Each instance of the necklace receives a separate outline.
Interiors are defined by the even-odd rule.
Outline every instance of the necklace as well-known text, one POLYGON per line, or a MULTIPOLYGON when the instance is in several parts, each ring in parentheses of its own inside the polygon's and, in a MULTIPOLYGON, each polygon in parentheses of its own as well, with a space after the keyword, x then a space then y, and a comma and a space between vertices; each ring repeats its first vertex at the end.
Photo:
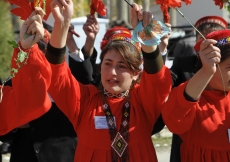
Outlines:
POLYGON ((104 95, 106 95, 108 97, 113 98, 111 97, 118 98, 122 98, 128 96, 129 92, 129 90, 127 90, 118 94, 114 94, 109 92, 105 89, 102 91, 104 91, 104 95))
POLYGON ((111 146, 111 154, 112 162, 117 162, 119 157, 120 159, 121 157, 121 162, 125 162, 129 161, 128 145, 129 139, 129 126, 130 114, 130 110, 129 95, 125 97, 126 101, 124 105, 123 104, 122 112, 122 116, 120 128, 119 132, 118 130, 117 130, 115 125, 114 120, 110 107, 106 101, 106 99, 104 95, 106 95, 106 92, 103 96, 104 103, 103 106, 104 114, 105 112, 107 122, 109 129, 110 138, 112 143, 111 146))

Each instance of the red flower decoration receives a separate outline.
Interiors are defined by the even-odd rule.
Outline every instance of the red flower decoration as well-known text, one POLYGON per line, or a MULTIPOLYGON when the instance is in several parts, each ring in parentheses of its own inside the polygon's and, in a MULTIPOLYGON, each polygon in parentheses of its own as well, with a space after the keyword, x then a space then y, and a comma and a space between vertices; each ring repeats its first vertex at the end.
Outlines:
POLYGON ((11 4, 15 4, 17 7, 18 5, 18 7, 11 10, 11 14, 12 13, 15 15, 20 17, 20 19, 25 20, 27 19, 34 10, 34 7, 40 7, 44 9, 45 9, 46 15, 42 18, 46 20, 47 20, 48 17, 51 12, 50 6, 50 2, 53 0, 46 0, 46 2, 44 5, 43 0, 8 0, 11 4))
POLYGON ((90 7, 90 11, 91 15, 94 15, 96 11, 99 15, 100 15, 105 17, 106 15, 106 9, 102 1, 100 0, 92 0, 91 3, 90 7))
POLYGON ((181 7, 181 5, 182 1, 186 4, 186 5, 191 4, 191 0, 160 0, 156 0, 156 3, 161 5, 161 9, 163 13, 164 17, 164 19, 165 23, 169 23, 170 15, 169 17, 168 9, 169 7, 173 7, 173 8, 177 7, 181 7))
POLYGON ((161 5, 161 9, 163 13, 164 21, 166 23, 170 23, 170 16, 168 12, 168 6, 164 5, 161 5))
POLYGON ((223 7, 223 5, 225 1, 223 0, 214 0, 215 4, 216 5, 220 6, 220 9, 224 8, 223 7))

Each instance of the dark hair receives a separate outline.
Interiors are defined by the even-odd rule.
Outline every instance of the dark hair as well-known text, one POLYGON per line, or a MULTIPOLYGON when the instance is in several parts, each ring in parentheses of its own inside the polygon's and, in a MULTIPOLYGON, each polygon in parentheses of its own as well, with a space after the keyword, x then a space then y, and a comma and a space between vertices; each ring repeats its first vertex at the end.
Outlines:
MULTIPOLYGON (((133 72, 141 72, 140 65, 141 67, 142 61, 141 55, 139 52, 136 48, 135 46, 130 43, 126 41, 112 41, 108 43, 102 51, 100 57, 101 62, 100 63, 99 67, 99 71, 101 71, 101 65, 103 61, 104 57, 107 53, 108 52, 112 50, 115 50, 119 52, 124 60, 125 63, 133 72)), ((137 83, 139 83, 140 79, 141 73, 140 73, 138 78, 135 82, 134 80, 130 88, 132 88, 133 85, 137 83)), ((98 89, 102 90, 103 87, 101 83, 98 85, 98 89)))
POLYGON ((229 58, 230 56, 230 44, 227 44, 219 47, 221 52, 221 61, 219 62, 222 62, 229 58))
MULTIPOLYGON (((207 32, 207 30, 212 30, 208 33, 212 32, 213 31, 222 30, 226 29, 224 27, 218 24, 214 23, 205 23, 201 25, 197 28, 202 34, 208 35, 206 34, 209 34, 205 32, 207 32)), ((196 30, 196 38, 199 34, 196 30)))
POLYGON ((124 41, 110 41, 102 51, 100 57, 101 63, 100 62, 100 67, 101 69, 101 64, 105 56, 108 51, 115 50, 119 52, 124 60, 126 65, 130 68, 130 70, 134 71, 135 72, 139 72, 141 71, 140 66, 142 62, 141 56, 139 52, 138 51, 135 46, 128 42, 124 41))

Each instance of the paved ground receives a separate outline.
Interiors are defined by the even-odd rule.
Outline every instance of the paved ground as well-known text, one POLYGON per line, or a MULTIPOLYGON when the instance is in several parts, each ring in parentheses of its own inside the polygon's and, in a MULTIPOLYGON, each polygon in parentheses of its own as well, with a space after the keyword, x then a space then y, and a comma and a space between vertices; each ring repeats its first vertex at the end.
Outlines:
POLYGON ((2 158, 3 161, 1 162, 9 162, 10 154, 4 154, 2 158))
POLYGON ((171 147, 167 146, 169 147, 162 148, 160 149, 156 149, 157 156, 158 160, 158 162, 169 162, 170 156, 170 151, 171 147))
POLYGON ((153 136, 152 135, 152 140, 155 148, 158 160, 158 162, 169 162, 170 157, 171 143, 172 133, 168 131, 167 127, 165 127, 161 132, 153 136))

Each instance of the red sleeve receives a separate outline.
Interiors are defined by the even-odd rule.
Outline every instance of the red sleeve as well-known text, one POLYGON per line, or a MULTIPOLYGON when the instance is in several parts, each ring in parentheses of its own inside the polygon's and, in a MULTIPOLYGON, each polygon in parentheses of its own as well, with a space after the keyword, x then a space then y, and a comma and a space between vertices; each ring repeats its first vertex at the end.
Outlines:
MULTIPOLYGON (((48 88, 51 82, 51 68, 44 55, 38 48, 37 44, 32 47, 30 51, 29 58, 26 65, 22 66, 19 71, 12 80, 13 86, 11 87, 3 87, 3 96, 2 101, 0 104, 0 135, 5 134, 13 129, 23 125, 34 119, 39 117, 49 110, 51 103, 49 97, 47 93, 48 88)), ((15 49, 13 55, 13 59, 16 58, 19 51, 19 49, 15 49)), ((12 67, 16 67, 14 61, 12 61, 12 67)))
POLYGON ((144 70, 141 77, 140 87, 139 89, 140 93, 138 93, 139 97, 140 98, 141 98, 143 108, 146 113, 148 117, 149 122, 154 124, 159 116, 161 112, 161 107, 163 104, 171 89, 172 83, 171 75, 169 70, 165 65, 158 73, 154 74, 147 74, 144 70))
POLYGON ((162 111, 163 119, 165 123, 171 132, 178 134, 180 134, 184 133, 189 130, 192 126, 195 116, 196 107, 198 106, 198 102, 191 102, 186 100, 184 96, 184 91, 187 84, 187 82, 186 82, 177 87, 172 89, 168 98, 168 99, 163 106, 162 111))
POLYGON ((76 130, 77 124, 80 120, 80 116, 81 116, 83 112, 82 110, 83 106, 85 112, 87 105, 91 99, 94 94, 98 92, 97 88, 91 85, 84 85, 77 81, 72 74, 66 62, 61 63, 63 64, 51 64, 52 70, 52 82, 50 87, 48 91, 54 100, 57 105, 61 110, 69 119, 72 123, 76 130))

